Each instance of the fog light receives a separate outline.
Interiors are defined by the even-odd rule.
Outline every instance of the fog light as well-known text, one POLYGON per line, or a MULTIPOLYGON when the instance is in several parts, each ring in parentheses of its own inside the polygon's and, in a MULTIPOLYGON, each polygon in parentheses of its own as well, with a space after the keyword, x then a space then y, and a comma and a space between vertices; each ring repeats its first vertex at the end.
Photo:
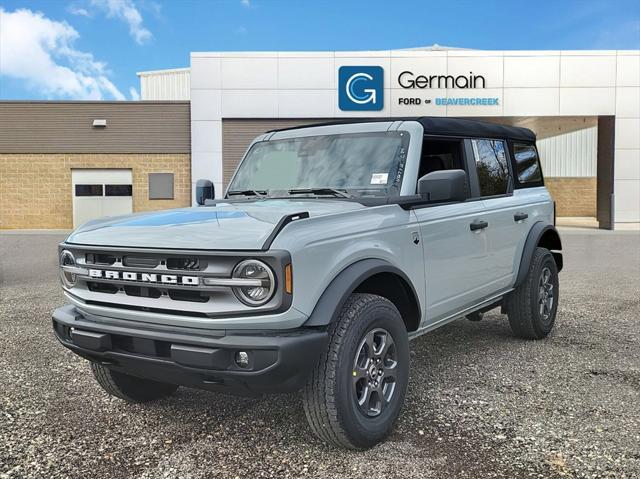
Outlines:
POLYGON ((249 365, 249 355, 247 352, 243 351, 237 351, 235 355, 235 361, 237 365, 241 368, 247 368, 249 365))

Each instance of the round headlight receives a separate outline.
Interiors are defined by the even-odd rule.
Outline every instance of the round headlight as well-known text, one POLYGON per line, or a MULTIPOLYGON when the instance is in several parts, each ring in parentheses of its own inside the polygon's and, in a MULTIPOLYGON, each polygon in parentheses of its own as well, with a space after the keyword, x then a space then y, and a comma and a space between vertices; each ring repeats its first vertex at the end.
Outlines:
POLYGON ((264 304, 270 300, 273 295, 275 288, 275 278, 273 273, 269 267, 261 261, 251 259, 240 262, 234 269, 232 275, 234 279, 246 279, 261 280, 261 285, 239 286, 233 288, 234 293, 239 300, 250 306, 259 306, 264 304))
POLYGON ((76 275, 68 271, 65 271, 64 266, 70 266, 75 267, 76 263, 74 255, 68 250, 63 250, 60 254, 59 260, 60 264, 60 277, 61 281, 66 288, 71 288, 75 285, 76 281, 76 275))

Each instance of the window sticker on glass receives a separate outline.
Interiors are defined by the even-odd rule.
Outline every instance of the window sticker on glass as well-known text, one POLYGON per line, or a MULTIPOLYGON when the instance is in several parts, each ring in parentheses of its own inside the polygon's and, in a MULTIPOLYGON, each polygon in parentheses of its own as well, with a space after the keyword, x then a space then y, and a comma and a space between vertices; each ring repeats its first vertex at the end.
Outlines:
POLYGON ((370 184, 375 185, 373 184, 382 185, 386 185, 388 180, 388 173, 373 173, 371 177, 371 181, 370 184))

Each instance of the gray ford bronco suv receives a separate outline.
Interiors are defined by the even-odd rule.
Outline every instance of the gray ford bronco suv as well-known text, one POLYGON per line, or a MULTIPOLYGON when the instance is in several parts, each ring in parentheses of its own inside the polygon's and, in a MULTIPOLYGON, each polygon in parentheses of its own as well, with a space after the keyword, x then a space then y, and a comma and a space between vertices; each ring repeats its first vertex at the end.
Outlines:
POLYGON ((268 132, 253 140, 221 200, 214 198, 212 184, 201 180, 196 192, 198 207, 98 219, 78 228, 59 246, 60 278, 69 304, 53 312, 54 333, 63 345, 89 361, 98 384, 110 394, 131 402, 144 402, 167 396, 182 386, 239 394, 291 392, 301 389, 306 416, 315 435, 336 446, 355 449, 368 448, 385 438, 401 410, 409 379, 409 340, 462 317, 478 321, 486 311, 499 307, 520 339, 542 339, 552 330, 558 305, 558 272, 562 268, 561 241, 554 225, 554 205, 544 183, 533 132, 526 129, 453 118, 410 118, 379 121, 348 121, 268 132))

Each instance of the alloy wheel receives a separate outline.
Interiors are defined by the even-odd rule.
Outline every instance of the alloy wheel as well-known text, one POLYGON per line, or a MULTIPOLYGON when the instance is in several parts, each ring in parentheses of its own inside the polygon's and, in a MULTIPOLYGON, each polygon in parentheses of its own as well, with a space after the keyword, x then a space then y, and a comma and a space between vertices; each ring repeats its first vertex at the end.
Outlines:
POLYGON ((366 333, 357 350, 353 365, 352 378, 353 393, 357 408, 364 415, 368 417, 375 417, 381 414, 391 403, 395 396, 397 383, 396 376, 398 367, 397 352, 393 338, 387 330, 380 328, 376 328, 366 333))
POLYGON ((549 267, 546 267, 541 271, 538 290, 538 305, 540 318, 544 321, 548 321, 552 313, 554 302, 554 286, 552 273, 549 267))

